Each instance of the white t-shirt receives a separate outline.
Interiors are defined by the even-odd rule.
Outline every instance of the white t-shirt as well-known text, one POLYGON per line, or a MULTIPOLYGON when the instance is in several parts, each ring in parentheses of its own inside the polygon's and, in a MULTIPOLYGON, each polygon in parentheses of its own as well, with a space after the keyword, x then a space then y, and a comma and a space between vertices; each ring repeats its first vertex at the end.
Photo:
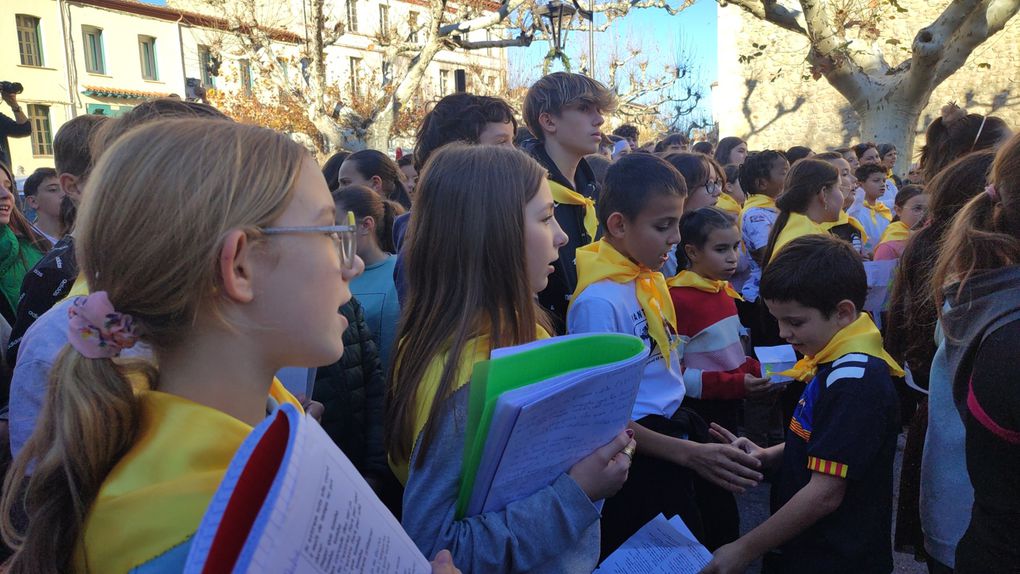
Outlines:
POLYGON ((640 337, 648 348, 652 349, 647 359, 632 416, 634 421, 649 415, 672 416, 679 407, 685 395, 685 389, 680 368, 680 358, 684 349, 678 347, 670 354, 669 369, 661 351, 649 335, 647 320, 638 301, 634 282, 620 283, 610 280, 604 280, 595 283, 586 288, 571 305, 567 317, 568 332, 572 334, 596 332, 604 332, 630 334, 640 337))
POLYGON ((753 207, 746 210, 742 215, 741 233, 746 252, 748 273, 740 292, 746 301, 753 302, 757 300, 759 293, 759 284, 761 279, 762 269, 753 259, 749 253, 759 250, 764 250, 767 246, 771 229, 778 216, 777 212, 769 208, 753 207))
POLYGON ((856 203, 847 211, 848 215, 857 219, 862 225, 867 233, 868 239, 864 247, 864 253, 872 253, 878 245, 882 235, 887 227, 890 225, 891 221, 880 215, 876 215, 873 221, 871 211, 862 203, 856 203))

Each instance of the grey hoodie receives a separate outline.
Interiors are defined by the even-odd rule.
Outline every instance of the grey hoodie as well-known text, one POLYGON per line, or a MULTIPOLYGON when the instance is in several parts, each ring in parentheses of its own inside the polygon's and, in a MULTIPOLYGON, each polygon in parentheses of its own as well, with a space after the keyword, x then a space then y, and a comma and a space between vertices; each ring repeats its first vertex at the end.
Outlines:
POLYGON ((1020 318, 1020 265, 979 274, 969 280, 958 298, 955 285, 948 290, 941 325, 935 335, 946 334, 938 341, 939 347, 932 364, 929 391, 929 422, 922 461, 920 510, 926 550, 935 558, 947 566, 954 567, 956 547, 968 527, 975 494, 966 468, 965 447, 965 430, 961 414, 965 409, 966 383, 970 376, 973 359, 983 338, 1010 321, 1020 318))
POLYGON ((962 292, 958 296, 956 285, 950 286, 946 291, 949 308, 943 313, 942 324, 945 337, 947 366, 953 385, 953 399, 962 416, 966 411, 966 399, 967 385, 972 369, 972 360, 985 337, 1004 325, 1020 318, 1020 265, 977 274, 967 281, 962 292))

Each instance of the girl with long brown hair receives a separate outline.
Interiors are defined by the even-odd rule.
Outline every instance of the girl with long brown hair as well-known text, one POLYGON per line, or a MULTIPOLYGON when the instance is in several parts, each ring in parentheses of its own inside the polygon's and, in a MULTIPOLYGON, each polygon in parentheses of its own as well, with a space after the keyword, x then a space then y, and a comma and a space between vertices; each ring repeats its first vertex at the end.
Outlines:
POLYGON ((1020 368, 1020 355, 1016 351, 1016 342, 1020 335, 1020 136, 1015 136, 997 152, 985 190, 969 201, 956 217, 943 242, 934 273, 933 287, 937 303, 945 305, 940 312, 944 334, 945 376, 952 389, 952 398, 965 426, 965 458, 974 498, 969 524, 956 548, 954 570, 957 574, 1008 572, 1020 563, 1020 489, 1020 398, 1016 374, 1020 368))
POLYGON ((950 164, 929 181, 925 189, 931 201, 927 220, 907 241, 894 277, 884 340, 886 348, 895 359, 905 364, 918 391, 899 386, 901 407, 905 422, 910 424, 904 449, 895 530, 895 549, 951 566, 954 560, 955 545, 963 533, 973 498, 969 478, 956 470, 964 465, 963 443, 964 429, 952 401, 950 385, 946 377, 943 353, 939 368, 935 368, 938 311, 932 279, 941 244, 954 218, 972 198, 982 193, 995 155, 992 150, 983 150, 966 155, 950 164), (926 492, 946 494, 919 497, 922 483, 926 492), (929 426, 929 417, 936 422, 929 426))
POLYGON ((417 200, 404 247, 408 293, 403 309, 389 388, 386 445, 394 471, 406 485, 403 520, 406 530, 426 554, 447 546, 471 572, 574 572, 594 570, 599 556, 599 513, 593 503, 614 494, 625 481, 630 458, 619 453, 632 442, 625 432, 563 474, 551 485, 496 512, 455 520, 455 508, 463 462, 464 428, 472 364, 489 358, 490 349, 526 343, 549 336, 549 320, 536 304, 536 294, 544 288, 566 237, 553 217, 553 201, 544 170, 535 161, 515 149, 454 144, 434 152, 419 179, 417 200))

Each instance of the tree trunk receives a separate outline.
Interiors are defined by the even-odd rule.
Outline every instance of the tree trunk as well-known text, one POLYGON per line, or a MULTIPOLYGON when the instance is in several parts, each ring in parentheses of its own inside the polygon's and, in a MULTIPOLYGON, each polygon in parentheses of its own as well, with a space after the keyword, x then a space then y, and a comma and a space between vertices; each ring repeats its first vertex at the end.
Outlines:
POLYGON ((396 123, 401 107, 417 93, 426 74, 430 63, 442 48, 440 37, 431 34, 421 52, 412 60, 408 69, 394 91, 393 95, 385 100, 375 112, 368 123, 365 136, 366 142, 370 148, 383 151, 387 150, 392 129, 396 123))
MULTIPOLYGON (((872 142, 877 144, 888 143, 894 145, 898 152, 898 158, 893 170, 896 175, 903 177, 908 173, 910 164, 918 159, 914 157, 915 130, 924 106, 899 105, 890 103, 888 98, 882 98, 877 101, 866 102, 855 109, 861 121, 860 134, 860 142, 872 142)), ((928 97, 911 99, 916 103, 926 104, 928 97)))

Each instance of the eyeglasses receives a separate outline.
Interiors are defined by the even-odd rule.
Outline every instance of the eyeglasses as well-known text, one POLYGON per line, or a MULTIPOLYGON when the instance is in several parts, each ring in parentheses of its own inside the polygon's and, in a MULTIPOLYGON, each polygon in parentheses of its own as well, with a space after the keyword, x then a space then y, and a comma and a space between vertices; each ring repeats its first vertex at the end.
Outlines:
POLYGON ((722 186, 717 182, 710 181, 705 183, 703 187, 706 189, 706 193, 710 196, 717 196, 721 194, 722 190, 722 186))
POLYGON ((356 252, 356 233, 355 217, 353 212, 346 212, 347 225, 296 227, 278 227, 260 228, 261 232, 267 235, 302 234, 326 234, 336 243, 338 254, 342 268, 348 270, 353 269, 356 252))

